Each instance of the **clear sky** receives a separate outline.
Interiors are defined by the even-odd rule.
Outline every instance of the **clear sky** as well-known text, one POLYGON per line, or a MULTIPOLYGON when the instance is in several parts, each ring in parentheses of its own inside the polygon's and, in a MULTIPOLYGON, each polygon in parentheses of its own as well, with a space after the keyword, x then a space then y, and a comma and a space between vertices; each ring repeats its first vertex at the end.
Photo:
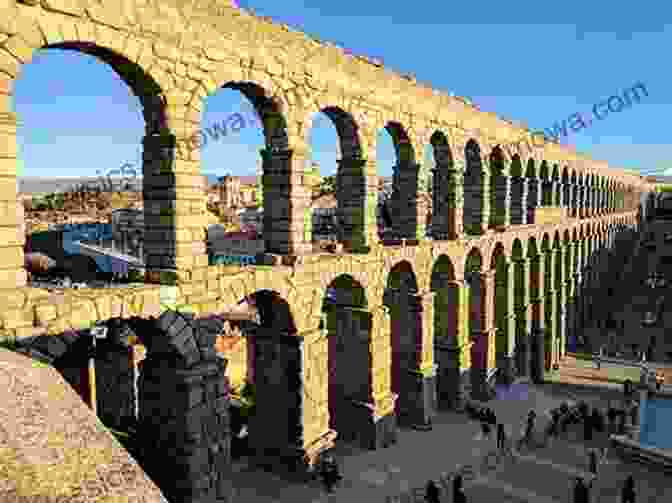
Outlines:
MULTIPOLYGON (((295 27, 323 41, 331 41, 358 54, 382 59, 386 67, 404 73, 413 73, 420 82, 429 82, 436 88, 472 99, 482 110, 493 111, 505 118, 527 122, 532 129, 547 129, 577 112, 590 114, 594 104, 619 94, 639 82, 645 85, 649 97, 576 133, 569 130, 564 142, 618 167, 661 173, 672 166, 672 136, 667 119, 672 96, 668 52, 672 42, 672 14, 672 8, 665 2, 646 0, 622 5, 604 1, 517 2, 449 2, 418 0, 411 2, 372 0, 239 0, 239 6, 295 27)), ((92 57, 72 52, 47 48, 25 67, 16 85, 15 108, 22 123, 19 130, 20 174, 26 176, 96 176, 96 170, 106 172, 128 162, 139 164, 144 124, 139 101, 110 67, 92 57)), ((202 151, 203 174, 254 175, 264 139, 257 123, 218 142, 209 141, 202 151)), ((322 174, 334 174, 337 156, 337 133, 327 117, 320 114, 311 133, 313 158, 320 165, 322 174)), ((251 104, 237 91, 221 90, 207 99, 203 126, 224 121, 235 111, 248 120, 253 118, 251 104)), ((378 162, 380 175, 390 176, 394 157, 391 138, 384 130, 379 133, 378 162)))

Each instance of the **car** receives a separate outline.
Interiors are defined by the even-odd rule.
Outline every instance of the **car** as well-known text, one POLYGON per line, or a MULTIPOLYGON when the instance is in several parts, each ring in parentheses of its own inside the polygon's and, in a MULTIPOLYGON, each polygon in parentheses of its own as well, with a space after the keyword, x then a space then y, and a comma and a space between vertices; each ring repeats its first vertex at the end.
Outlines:
POLYGON ((664 241, 667 242, 672 242, 672 233, 666 233, 664 236, 664 241))
POLYGON ((660 277, 656 279, 656 286, 660 288, 664 288, 667 284, 666 280, 664 278, 660 277))
POLYGON ((650 311, 645 313, 642 322, 643 325, 648 326, 654 325, 657 321, 657 317, 656 313, 650 311))

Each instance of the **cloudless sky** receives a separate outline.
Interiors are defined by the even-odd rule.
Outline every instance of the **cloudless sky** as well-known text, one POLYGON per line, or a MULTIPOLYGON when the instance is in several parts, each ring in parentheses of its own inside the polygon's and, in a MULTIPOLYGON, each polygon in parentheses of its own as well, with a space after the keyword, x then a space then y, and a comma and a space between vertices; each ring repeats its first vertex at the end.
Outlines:
MULTIPOLYGON (((444 91, 468 97, 483 110, 496 112, 499 116, 527 123, 533 129, 549 128, 576 112, 590 114, 594 104, 619 94, 640 81, 649 93, 641 102, 605 118, 574 134, 570 129, 564 142, 614 166, 650 172, 672 168, 671 132, 667 121, 672 96, 668 54, 672 43, 671 7, 665 2, 645 0, 621 5, 603 1, 534 2, 526 0, 506 2, 474 2, 351 0, 239 0, 240 6, 301 30, 321 40, 333 42, 355 53, 382 59, 385 66, 401 73, 413 73, 417 79, 444 91)), ((21 123, 19 130, 20 176, 96 176, 96 171, 107 172, 129 161, 139 166, 144 125, 139 101, 110 67, 92 57, 68 51, 44 49, 25 67, 16 85, 15 104, 21 123)), ((202 149, 203 174, 255 175, 258 168, 259 151, 264 145, 258 121, 236 133, 230 131, 223 141, 209 142, 202 149)), ((254 119, 252 105, 237 91, 221 90, 207 98, 203 126, 221 122, 237 111, 247 121, 254 119)), ((334 174, 338 155, 336 130, 321 113, 310 135, 314 158, 323 174, 334 174)), ((377 155, 380 175, 390 176, 394 157, 391 137, 381 130, 377 155)))

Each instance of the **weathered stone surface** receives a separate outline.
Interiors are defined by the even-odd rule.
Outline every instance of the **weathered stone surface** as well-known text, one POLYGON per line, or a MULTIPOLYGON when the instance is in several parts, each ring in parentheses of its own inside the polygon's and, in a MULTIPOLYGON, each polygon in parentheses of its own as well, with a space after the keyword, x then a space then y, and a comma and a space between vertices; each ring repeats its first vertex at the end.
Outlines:
POLYGON ((116 498, 131 502, 167 502, 156 485, 146 476, 133 459, 101 424, 74 391, 53 368, 36 366, 29 358, 0 348, 0 395, 3 405, 0 411, 0 476, 3 481, 3 499, 14 501, 39 501, 54 498, 73 500, 76 495, 92 502, 102 494, 111 499, 116 498))

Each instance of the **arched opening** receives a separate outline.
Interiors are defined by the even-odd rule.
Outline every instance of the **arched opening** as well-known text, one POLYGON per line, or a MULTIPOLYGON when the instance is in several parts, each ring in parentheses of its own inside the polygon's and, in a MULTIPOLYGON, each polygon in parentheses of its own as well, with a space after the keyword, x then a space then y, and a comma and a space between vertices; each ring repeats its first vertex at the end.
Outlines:
POLYGON ((495 359, 497 363, 498 374, 497 379, 499 383, 508 385, 513 382, 513 372, 511 356, 513 345, 509 338, 515 334, 510 334, 509 325, 509 316, 513 313, 509 313, 509 295, 514 295, 508 289, 509 267, 503 245, 498 242, 491 258, 490 270, 495 272, 494 307, 494 311, 495 325, 497 329, 495 341, 495 359))
POLYGON ((540 200, 541 193, 540 184, 535 169, 534 161, 529 158, 526 168, 525 175, 527 183, 527 224, 533 224, 537 221, 535 217, 537 208, 541 205, 540 200))
POLYGON ((576 172, 572 171, 570 179, 570 192, 571 196, 570 203, 570 216, 573 218, 578 218, 579 190, 576 172))
POLYGON ((567 307, 566 320, 566 327, 561 336, 564 340, 563 347, 565 351, 575 352, 577 348, 577 342, 576 333, 574 329, 574 302, 572 285, 574 273, 573 267, 574 261, 574 241, 572 235, 569 231, 565 231, 564 238, 564 276, 563 281, 566 294, 565 302, 567 307))
POLYGON ((487 387, 488 377, 489 345, 490 347, 489 334, 486 330, 485 317, 487 306, 487 291, 484 284, 483 261, 480 251, 474 247, 467 257, 465 265, 465 279, 469 286, 469 306, 470 334, 472 343, 471 354, 471 393, 474 398, 485 400, 491 398, 487 387))
POLYGON ((466 166, 464 180, 463 226, 465 234, 470 235, 480 235, 485 231, 486 223, 484 217, 484 177, 480 146, 472 139, 467 142, 465 149, 465 156, 466 166))
POLYGON ((507 207, 509 191, 508 177, 506 175, 504 157, 500 147, 496 147, 491 151, 489 165, 490 169, 489 200, 490 204, 489 213, 489 228, 501 228, 507 224, 507 207))
POLYGON ((341 275, 330 283, 323 304, 323 321, 328 336, 328 393, 329 427, 338 433, 338 440, 369 447, 372 436, 371 428, 376 428, 369 421, 370 410, 366 406, 372 402, 372 391, 370 345, 372 324, 364 287, 349 275, 341 275))
POLYGON ((458 205, 458 196, 457 192, 458 182, 454 168, 454 162, 450 147, 444 134, 437 131, 430 138, 434 162, 434 167, 432 179, 432 235, 436 240, 456 239, 459 233, 457 217, 458 205))
POLYGON ((562 256, 560 242, 559 232, 555 231, 549 256, 552 281, 550 286, 552 305, 552 350, 551 365, 559 364, 561 357, 561 339, 563 331, 563 313, 564 309, 562 291, 562 256))
POLYGON ((454 267, 449 257, 442 254, 435 263, 432 271, 430 288, 435 293, 434 300, 434 344, 435 360, 438 366, 437 387, 437 400, 439 409, 459 409, 463 406, 469 379, 461 347, 465 345, 469 337, 468 290, 463 283, 455 281, 455 272, 454 267))
POLYGON ((549 207, 553 205, 553 199, 552 182, 551 175, 547 161, 543 160, 540 166, 539 180, 541 181, 541 206, 545 207, 549 207))
POLYGON ((562 188, 560 182, 559 166, 554 163, 551 176, 552 188, 552 206, 559 208, 562 206, 562 188))
POLYGON ((510 216, 511 224, 516 225, 523 225, 527 223, 527 211, 526 207, 527 191, 527 185, 526 180, 523 176, 523 171, 521 160, 519 155, 515 154, 512 159, 511 164, 511 187, 510 210, 510 216))
POLYGON ((289 305, 276 291, 260 290, 242 299, 236 311, 250 313, 242 321, 225 321, 224 336, 218 339, 216 349, 230 361, 227 370, 234 397, 231 413, 231 427, 233 435, 232 453, 236 458, 251 455, 264 464, 276 464, 280 462, 296 462, 295 451, 302 448, 303 434, 302 402, 303 388, 303 368, 300 338, 295 337, 297 330, 289 305))
MULTIPOLYGON (((22 233, 26 238, 24 249, 25 254, 41 253, 52 260, 34 260, 41 255, 26 255, 24 263, 4 264, 4 268, 27 269, 30 286, 63 287, 83 282, 90 287, 101 286, 112 279, 111 258, 115 253, 112 238, 112 225, 107 222, 114 208, 137 207, 142 219, 143 197, 141 187, 142 176, 149 168, 149 161, 142 162, 142 145, 165 127, 164 104, 160 87, 145 71, 116 52, 88 43, 67 42, 48 46, 35 52, 30 63, 23 65, 21 76, 17 79, 12 106, 17 114, 17 201, 20 205, 22 233), (101 112, 110 120, 101 122, 101 112), (100 157, 102 150, 111 155, 100 157), (88 140, 82 144, 82 136, 88 140)), ((19 274, 11 288, 24 284, 19 274)), ((144 255, 136 259, 146 263, 144 255)))
POLYGON ((529 283, 529 299, 532 307, 531 312, 531 332, 530 339, 531 367, 530 365, 531 378, 535 383, 539 383, 543 381, 544 358, 544 334, 542 304, 544 292, 541 283, 540 271, 542 258, 538 249, 535 238, 530 238, 527 249, 527 256, 529 263, 530 272, 529 283))
POLYGON ((422 396, 418 396, 417 375, 421 356, 420 351, 423 345, 422 322, 422 308, 421 299, 417 296, 418 290, 417 281, 410 262, 403 261, 396 264, 391 270, 388 278, 384 301, 390 310, 391 332, 391 391, 399 396, 396 402, 396 413, 400 425, 407 426, 424 423, 419 415, 418 405, 422 402, 422 396))
POLYGON ((310 139, 312 161, 308 181, 310 187, 313 234, 313 241, 320 243, 320 249, 332 249, 327 246, 339 241, 346 250, 352 252, 366 252, 371 243, 376 240, 376 212, 377 206, 375 186, 371 183, 374 179, 374 173, 370 173, 366 159, 364 159, 357 125, 350 114, 337 107, 327 107, 316 115, 312 124, 310 139))
MULTIPOLYGON (((424 196, 419 198, 420 193, 427 190, 426 181, 422 167, 416 160, 416 154, 407 133, 401 124, 394 122, 389 122, 384 129, 387 134, 382 131, 379 132, 377 145, 379 149, 383 150, 385 143, 392 139, 396 161, 392 168, 391 193, 386 205, 388 216, 388 220, 391 225, 392 232, 386 235, 386 239, 391 238, 395 240, 403 239, 414 240, 423 239, 426 235, 427 202, 424 196)), ((385 174, 382 170, 381 177, 385 174)))
POLYGON ((552 361, 554 339, 553 334, 553 330, 555 319, 553 305, 553 301, 551 294, 553 288, 552 279, 553 268, 552 261, 552 253, 550 241, 548 234, 544 234, 541 247, 544 274, 543 281, 543 291, 539 293, 542 295, 541 300, 543 307, 543 317, 542 326, 544 333, 544 367, 547 372, 551 369, 552 361))
POLYGON ((527 274, 526 268, 528 267, 527 258, 523 249, 523 245, 519 239, 515 239, 513 244, 512 253, 512 259, 514 266, 514 303, 516 331, 515 358, 517 375, 525 377, 530 376, 530 353, 529 326, 528 312, 529 286, 526 282, 527 274))
POLYGON ((184 141, 178 143, 177 149, 187 160, 201 157, 202 172, 206 186, 208 223, 207 242, 212 252, 209 258, 211 264, 218 263, 218 256, 230 257, 234 263, 253 263, 257 254, 265 252, 283 254, 308 248, 312 239, 310 221, 298 204, 287 209, 290 184, 277 178, 277 174, 296 170, 296 164, 305 171, 305 159, 300 157, 305 154, 289 149, 286 122, 281 112, 282 108, 261 86, 251 82, 229 82, 207 99, 202 120, 205 127, 184 141), (224 171, 220 167, 222 158, 235 159, 224 171), (302 233, 296 233, 296 221, 301 222, 302 233))
POLYGON ((571 187, 569 181, 569 176, 568 167, 566 166, 562 169, 561 180, 561 198, 561 206, 565 209, 562 215, 570 216, 569 208, 571 207, 571 187))

